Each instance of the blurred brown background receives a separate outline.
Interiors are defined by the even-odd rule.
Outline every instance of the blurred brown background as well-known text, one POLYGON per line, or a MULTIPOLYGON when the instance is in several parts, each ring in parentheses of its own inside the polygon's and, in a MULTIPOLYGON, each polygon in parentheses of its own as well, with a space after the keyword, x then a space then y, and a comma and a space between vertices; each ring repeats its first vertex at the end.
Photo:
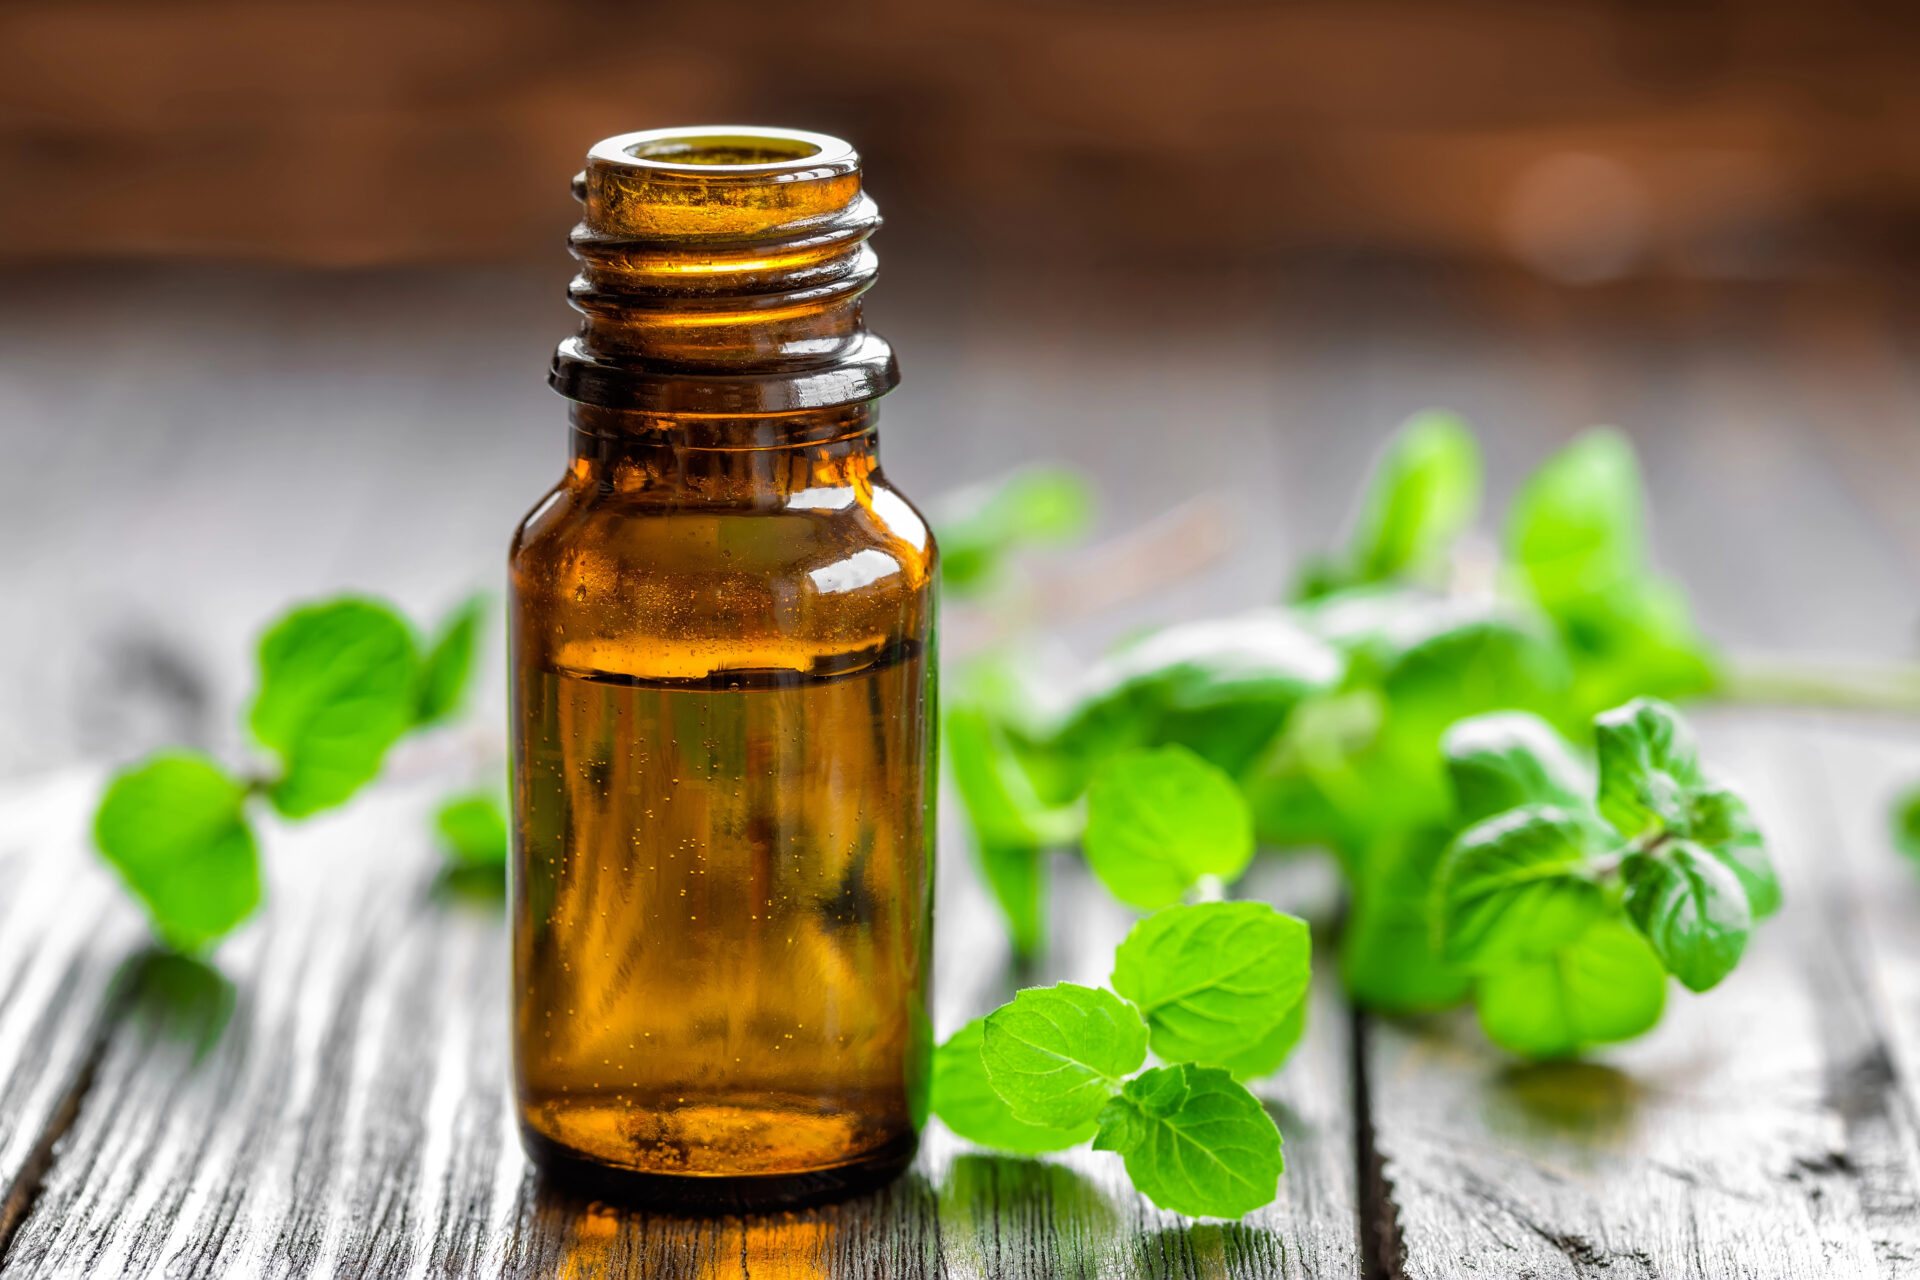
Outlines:
POLYGON ((1490 0, 1147 3, 1141 0, 630 4, 524 0, 328 3, 323 0, 16 0, 0 12, 0 253, 12 258, 183 255, 344 264, 548 258, 567 221, 563 181, 593 138, 665 122, 774 121, 844 134, 858 141, 902 238, 1017 254, 1223 256, 1348 248, 1522 262, 1569 280, 1652 272, 1744 277, 1852 264, 1920 244, 1920 20, 1899 0, 1490 0))
MULTIPOLYGON (((1920 584, 1920 316, 1909 268, 1920 241, 1920 22, 1910 4, 1859 0, 1189 3, 1106 0, 629 5, 568 1, 10 0, 0 23, 0 776, 182 740, 235 754, 255 630, 291 600, 346 588, 383 592, 423 616, 500 577, 509 534, 564 461, 566 407, 543 385, 547 356, 566 331, 568 179, 598 137, 667 124, 753 122, 826 129, 855 140, 888 220, 869 316, 898 347, 907 380, 884 404, 887 469, 922 503, 1031 459, 1058 459, 1087 469, 1104 498, 1101 539, 1198 506, 1227 531, 1223 551, 1169 584, 1068 628, 1082 652, 1132 626, 1272 600, 1296 559, 1334 541, 1370 455, 1408 413, 1445 404, 1473 420, 1487 448, 1489 531, 1518 480, 1580 428, 1609 421, 1631 433, 1646 463, 1659 559, 1686 581, 1708 631, 1730 645, 1891 656, 1912 652, 1920 584)), ((479 724, 498 734, 498 691, 479 724)))

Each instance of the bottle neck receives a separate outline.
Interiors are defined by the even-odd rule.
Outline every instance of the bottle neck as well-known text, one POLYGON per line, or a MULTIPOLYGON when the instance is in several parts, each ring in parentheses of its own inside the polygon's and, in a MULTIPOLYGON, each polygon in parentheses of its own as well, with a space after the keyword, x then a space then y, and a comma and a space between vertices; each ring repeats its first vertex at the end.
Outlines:
POLYGON ((797 499, 825 508, 849 505, 878 477, 877 407, 872 401, 827 410, 766 415, 685 416, 576 404, 573 411, 571 482, 642 504, 682 508, 709 505, 733 509, 770 510, 791 508, 797 499))
POLYGON ((623 135, 595 145, 574 189, 585 210, 569 241, 582 266, 569 297, 585 322, 556 352, 551 381, 565 396, 586 405, 667 415, 767 415, 837 408, 874 399, 898 382, 891 349, 865 327, 860 299, 877 274, 877 259, 867 240, 881 222, 875 204, 862 190, 858 157, 844 141, 792 131, 695 129, 623 135))

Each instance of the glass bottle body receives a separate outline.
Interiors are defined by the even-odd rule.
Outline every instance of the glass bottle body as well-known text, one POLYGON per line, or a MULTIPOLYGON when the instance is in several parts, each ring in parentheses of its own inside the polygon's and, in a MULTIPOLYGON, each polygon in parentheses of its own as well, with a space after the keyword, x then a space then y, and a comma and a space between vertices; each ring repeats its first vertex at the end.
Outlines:
POLYGON ((550 1171, 681 1207, 737 1208, 824 1198, 892 1177, 911 1157, 924 1108, 929 1026, 925 1007, 931 934, 934 548, 924 523, 878 468, 871 404, 769 416, 699 419, 576 406, 574 460, 566 477, 522 524, 511 557, 516 851, 513 884, 516 1073, 520 1120, 529 1147, 550 1171))

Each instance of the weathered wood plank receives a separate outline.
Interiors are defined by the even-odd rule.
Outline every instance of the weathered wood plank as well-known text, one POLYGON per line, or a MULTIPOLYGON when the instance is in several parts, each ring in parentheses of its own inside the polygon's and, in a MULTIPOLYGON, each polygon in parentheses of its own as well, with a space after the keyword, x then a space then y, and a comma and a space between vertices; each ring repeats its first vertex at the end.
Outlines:
MULTIPOLYGON (((1789 1276, 1877 1274, 1883 1238, 1853 1164, 1846 1086, 1857 1081, 1855 1047, 1875 1038, 1855 968, 1845 963, 1829 906, 1838 874, 1808 797, 1794 784, 1807 767, 1792 725, 1727 718, 1707 738, 1711 760, 1747 786, 1779 858, 1789 903, 1782 916, 1761 929, 1739 971, 1714 991, 1696 999, 1675 987, 1664 1022, 1651 1036, 1580 1063, 1525 1066, 1499 1055, 1461 1015, 1418 1028, 1374 1023, 1366 1052, 1376 1141, 1397 1220, 1399 1274, 1410 1276, 1789 1276)), ((1912 1188, 1917 1166, 1903 1158, 1885 1171, 1891 1187, 1912 1188)))
MULTIPOLYGON (((105 1031, 90 1087, 0 1274, 341 1275, 957 1276, 1345 1276, 1355 1273, 1347 1023, 1330 985, 1319 988, 1311 1036, 1284 1073, 1261 1089, 1286 1132, 1289 1169, 1278 1204, 1240 1224, 1196 1224, 1156 1210, 1131 1191, 1116 1157, 1088 1151, 1035 1161, 977 1152, 934 1125, 919 1163, 901 1183, 873 1197, 796 1214, 700 1221, 583 1203, 545 1189, 523 1164, 508 1105, 505 945, 499 901, 468 902, 437 888, 425 818, 440 787, 429 781, 383 785, 341 815, 268 837, 271 895, 266 912, 222 949, 217 969, 146 951, 130 963, 122 1016, 105 1031)), ((954 843, 942 879, 938 1015, 945 1029, 1003 998, 1012 986, 1004 942, 954 843)), ((1102 982, 1129 919, 1074 864, 1065 863, 1048 975, 1102 982)), ((57 850, 38 859, 57 872, 72 860, 57 850)))
POLYGON ((95 1048, 114 1009, 115 972, 140 932, 134 912, 123 902, 110 877, 86 852, 87 824, 99 776, 90 771, 78 771, 0 794, 0 964, 0 1252, 28 1210, 54 1154, 53 1144, 70 1122, 86 1086, 95 1048))
POLYGON ((486 1017, 503 998, 496 903, 481 919, 430 894, 431 863, 423 845, 427 792, 398 787, 357 804, 347 815, 275 834, 267 841, 272 890, 268 910, 221 952, 221 970, 161 954, 145 954, 131 970, 125 1015, 110 1031, 70 1134, 4 1264, 7 1274, 413 1274, 478 1256, 471 1232, 472 1206, 491 1209, 503 1152, 499 1057, 505 1029, 486 1017))
POLYGON ((1920 731, 1910 724, 1855 722, 1843 728, 1811 732, 1800 753, 1806 767, 1795 776, 1805 798, 1793 811, 1835 870, 1823 907, 1834 924, 1835 962, 1848 970, 1850 1003, 1837 1006, 1829 1031, 1830 1091, 1846 1125, 1848 1164, 1859 1183, 1862 1210, 1885 1275, 1909 1274, 1920 1265, 1920 1181, 1912 1172, 1920 1162, 1920 940, 1920 867, 1891 848, 1890 811, 1896 796, 1920 782, 1920 731))

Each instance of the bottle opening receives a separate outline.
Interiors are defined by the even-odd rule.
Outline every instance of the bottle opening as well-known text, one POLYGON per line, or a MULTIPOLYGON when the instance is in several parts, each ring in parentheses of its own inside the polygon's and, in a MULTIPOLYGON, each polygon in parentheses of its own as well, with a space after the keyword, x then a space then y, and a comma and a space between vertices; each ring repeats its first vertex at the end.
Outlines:
POLYGON ((626 153, 636 159, 670 163, 710 166, 755 165, 803 160, 821 154, 822 147, 803 140, 744 135, 706 135, 652 140, 629 147, 626 153))
POLYGON ((831 136, 790 129, 734 125, 710 125, 649 130, 605 139, 589 151, 589 161, 671 180, 678 174, 708 180, 725 177, 780 182, 821 175, 856 173, 859 159, 850 144, 831 136))

